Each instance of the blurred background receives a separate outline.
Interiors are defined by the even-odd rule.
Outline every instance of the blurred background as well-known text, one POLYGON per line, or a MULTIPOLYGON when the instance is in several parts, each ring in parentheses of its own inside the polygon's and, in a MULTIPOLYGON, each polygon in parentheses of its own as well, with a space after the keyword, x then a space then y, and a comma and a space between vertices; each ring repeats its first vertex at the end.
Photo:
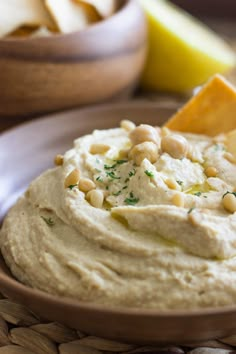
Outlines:
POLYGON ((153 8, 147 10, 147 4, 151 5, 150 0, 142 2, 148 14, 149 30, 149 43, 151 43, 148 60, 144 72, 147 76, 144 82, 145 91, 151 94, 151 91, 157 95, 150 96, 153 98, 164 92, 170 94, 179 94, 179 99, 190 96, 194 90, 194 87, 204 84, 209 78, 216 73, 222 74, 234 84, 236 84, 235 57, 236 49, 236 2, 233 0, 201 0, 197 1, 179 0, 173 0, 170 2, 178 6, 173 13, 171 7, 165 9, 165 13, 160 9, 161 14, 157 21, 166 28, 161 31, 159 26, 155 26, 153 20, 153 8), (152 61, 154 57, 159 55, 162 59, 161 63, 155 60, 156 66, 162 66, 156 77, 152 77, 155 65, 152 61), (151 71, 147 74, 147 66, 151 66, 151 71), (162 81, 160 83, 160 76, 164 72, 162 81), (228 48, 221 45, 224 41, 228 48), (156 50, 152 49, 156 44, 156 50), (216 41, 222 39, 221 43, 216 41), (215 33, 215 38, 211 35, 215 33), (174 48, 172 52, 169 48, 174 48), (170 77, 166 73, 170 72, 170 77), (165 44, 161 43, 165 40, 165 44), (232 51, 229 51, 229 46, 232 51))
POLYGON ((230 18, 234 20, 236 16, 236 2, 233 0, 200 0, 196 1, 182 0, 172 0, 172 2, 188 11, 197 16, 203 17, 208 16, 213 17, 217 17, 221 19, 224 18, 228 19, 230 18))

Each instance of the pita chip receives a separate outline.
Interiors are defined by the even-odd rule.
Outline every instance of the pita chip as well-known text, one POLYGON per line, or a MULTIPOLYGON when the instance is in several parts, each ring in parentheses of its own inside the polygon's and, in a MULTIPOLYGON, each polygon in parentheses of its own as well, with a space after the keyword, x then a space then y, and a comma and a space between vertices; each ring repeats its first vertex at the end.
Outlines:
POLYGON ((7 36, 14 37, 27 37, 31 35, 37 28, 37 27, 36 27, 23 26, 18 28, 14 31, 12 32, 7 36))
POLYGON ((104 18, 110 17, 111 15, 115 13, 117 7, 116 6, 116 1, 114 0, 75 0, 73 1, 81 2, 89 4, 95 8, 100 15, 101 16, 104 18))
POLYGON ((197 95, 192 98, 167 122, 165 126, 172 130, 178 130, 176 131, 204 134, 211 136, 214 136, 223 133, 227 133, 236 128, 236 89, 220 75, 215 75, 198 93, 197 95))
POLYGON ((55 24, 46 9, 42 0, 0 0, 0 37, 4 37, 14 31, 23 26, 45 26, 49 28, 55 28, 55 24))
POLYGON ((86 7, 75 2, 71 0, 45 0, 45 4, 56 23, 59 29, 63 33, 69 33, 75 31, 81 30, 87 27, 90 23, 98 20, 98 15, 95 14, 94 19, 88 11, 86 7))

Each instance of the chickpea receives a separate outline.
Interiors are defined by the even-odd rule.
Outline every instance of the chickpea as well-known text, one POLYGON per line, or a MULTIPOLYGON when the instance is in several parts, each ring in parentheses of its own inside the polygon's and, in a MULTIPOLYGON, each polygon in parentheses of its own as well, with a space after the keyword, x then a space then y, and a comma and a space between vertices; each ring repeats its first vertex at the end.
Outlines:
POLYGON ((170 130, 166 127, 163 127, 161 130, 162 137, 163 137, 167 136, 171 134, 170 130))
POLYGON ((102 191, 98 190, 92 190, 88 192, 86 197, 87 199, 93 207, 98 208, 102 208, 104 200, 104 195, 102 191))
POLYGON ((86 193, 86 192, 90 192, 88 191, 95 189, 96 187, 95 183, 91 180, 87 178, 81 178, 79 182, 79 190, 86 193))
POLYGON ((133 145, 142 144, 140 143, 147 142, 151 142, 159 146, 160 144, 160 136, 155 128, 150 125, 148 125, 142 124, 134 129, 130 134, 130 138, 133 145))
POLYGON ((223 198, 223 205, 226 211, 227 209, 227 211, 232 213, 236 212, 236 196, 232 193, 227 193, 223 198))
POLYGON ((184 207, 184 198, 182 194, 181 193, 178 193, 174 194, 174 195, 172 199, 173 204, 178 207, 184 207))
POLYGON ((135 129, 136 127, 135 123, 131 122, 133 121, 127 120, 122 120, 120 124, 120 127, 129 132, 135 129))
POLYGON ((215 167, 211 166, 208 167, 204 170, 206 171, 204 171, 207 177, 216 177, 218 173, 218 171, 215 167))
POLYGON ((73 169, 75 170, 72 170, 70 174, 66 177, 64 184, 65 188, 68 188, 69 186, 76 185, 79 183, 80 175, 80 171, 77 169, 73 169))
POLYGON ((161 143, 161 148, 163 152, 167 152, 168 154, 174 158, 179 159, 183 158, 187 156, 188 148, 188 143, 186 139, 183 136, 175 134, 170 134, 172 135, 168 135, 162 138, 161 143))
POLYGON ((110 151, 110 146, 105 144, 92 144, 90 147, 90 153, 93 154, 101 154, 106 153, 109 149, 110 151))
POLYGON ((181 190, 181 186, 172 178, 169 178, 165 180, 165 184, 171 189, 175 190, 179 190, 179 191, 181 190))
POLYGON ((63 155, 62 155, 59 154, 55 156, 54 162, 56 166, 60 166, 63 165, 64 158, 63 155))
POLYGON ((121 158, 127 158, 129 153, 130 149, 121 149, 119 152, 119 158, 123 159, 121 158))
POLYGON ((236 159, 233 154, 229 153, 230 152, 225 152, 224 154, 224 158, 228 160, 229 162, 234 164, 235 162, 236 164, 236 159))
POLYGON ((129 154, 129 158, 134 160, 134 161, 138 166, 141 165, 142 161, 146 158, 152 163, 155 163, 157 160, 159 155, 157 145, 152 142, 143 142, 143 143, 136 145, 130 150, 129 154))

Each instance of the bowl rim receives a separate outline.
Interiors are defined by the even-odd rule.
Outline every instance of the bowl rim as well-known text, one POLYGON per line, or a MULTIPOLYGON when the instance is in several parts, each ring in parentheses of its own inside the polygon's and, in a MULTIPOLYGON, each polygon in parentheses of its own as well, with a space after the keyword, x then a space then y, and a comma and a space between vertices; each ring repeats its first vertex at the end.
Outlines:
MULTIPOLYGON (((3 290, 6 289, 9 291, 14 292, 14 296, 20 295, 21 297, 24 296, 27 298, 31 297, 40 302, 57 305, 69 308, 74 308, 91 312, 95 312, 104 315, 120 316, 139 317, 145 317, 154 318, 158 317, 164 319, 177 318, 184 317, 193 319, 194 318, 200 318, 231 314, 236 312, 236 306, 234 305, 213 308, 209 307, 198 309, 171 309, 163 310, 152 308, 139 308, 135 307, 131 308, 119 306, 112 306, 104 304, 98 304, 90 302, 76 300, 72 298, 53 295, 38 289, 32 288, 22 283, 11 276, 4 273, 0 270, 0 285, 3 286, 3 290)), ((1 264, 2 262, 8 271, 9 269, 5 264, 2 254, 0 252, 1 264)))
MULTIPOLYGON (((72 298, 55 295, 50 294, 46 292, 26 285, 17 280, 11 273, 9 268, 6 264, 0 250, 0 284, 3 290, 6 289, 14 294, 15 297, 20 296, 21 298, 24 296, 28 299, 32 297, 36 300, 45 303, 57 305, 60 307, 83 310, 90 312, 95 312, 102 315, 126 317, 127 315, 130 317, 134 317, 169 319, 176 319, 184 317, 193 319, 211 317, 223 315, 231 315, 236 313, 236 304, 219 307, 208 307, 193 309, 166 309, 164 310, 152 308, 140 308, 134 307, 130 308, 123 306, 115 306, 84 301, 80 301, 72 298)), ((64 115, 68 112, 78 112, 94 111, 106 109, 114 109, 118 107, 142 107, 144 106, 154 108, 175 109, 179 107, 180 103, 177 102, 172 105, 167 102, 148 102, 145 100, 141 100, 138 102, 108 103, 96 105, 89 107, 85 107, 81 109, 74 109, 57 113, 53 113, 38 118, 31 121, 25 122, 0 134, 0 139, 10 134, 15 133, 18 129, 27 128, 35 124, 45 124, 56 116, 59 117, 64 115)))
POLYGON ((6 37, 0 38, 0 43, 8 44, 23 43, 27 42, 28 43, 43 40, 51 41, 54 39, 69 39, 74 37, 75 36, 86 34, 95 31, 104 27, 112 21, 117 20, 117 18, 121 16, 126 12, 132 10, 132 6, 138 6, 141 10, 141 7, 138 2, 139 1, 133 0, 119 0, 119 1, 121 5, 115 12, 115 13, 108 17, 101 20, 102 21, 95 22, 91 24, 87 27, 81 30, 74 31, 67 33, 53 33, 53 35, 44 37, 10 37, 6 37))

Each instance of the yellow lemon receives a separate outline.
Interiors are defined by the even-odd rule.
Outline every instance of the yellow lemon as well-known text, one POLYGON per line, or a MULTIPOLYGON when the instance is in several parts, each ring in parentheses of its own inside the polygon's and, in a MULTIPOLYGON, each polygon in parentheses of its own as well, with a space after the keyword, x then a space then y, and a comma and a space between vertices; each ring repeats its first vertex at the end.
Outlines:
POLYGON ((163 90, 175 92, 183 92, 203 83, 211 76, 216 73, 223 73, 233 67, 236 63, 235 54, 228 45, 207 27, 187 13, 165 0, 139 0, 147 16, 149 28, 149 52, 142 78, 142 86, 149 89, 163 90))

